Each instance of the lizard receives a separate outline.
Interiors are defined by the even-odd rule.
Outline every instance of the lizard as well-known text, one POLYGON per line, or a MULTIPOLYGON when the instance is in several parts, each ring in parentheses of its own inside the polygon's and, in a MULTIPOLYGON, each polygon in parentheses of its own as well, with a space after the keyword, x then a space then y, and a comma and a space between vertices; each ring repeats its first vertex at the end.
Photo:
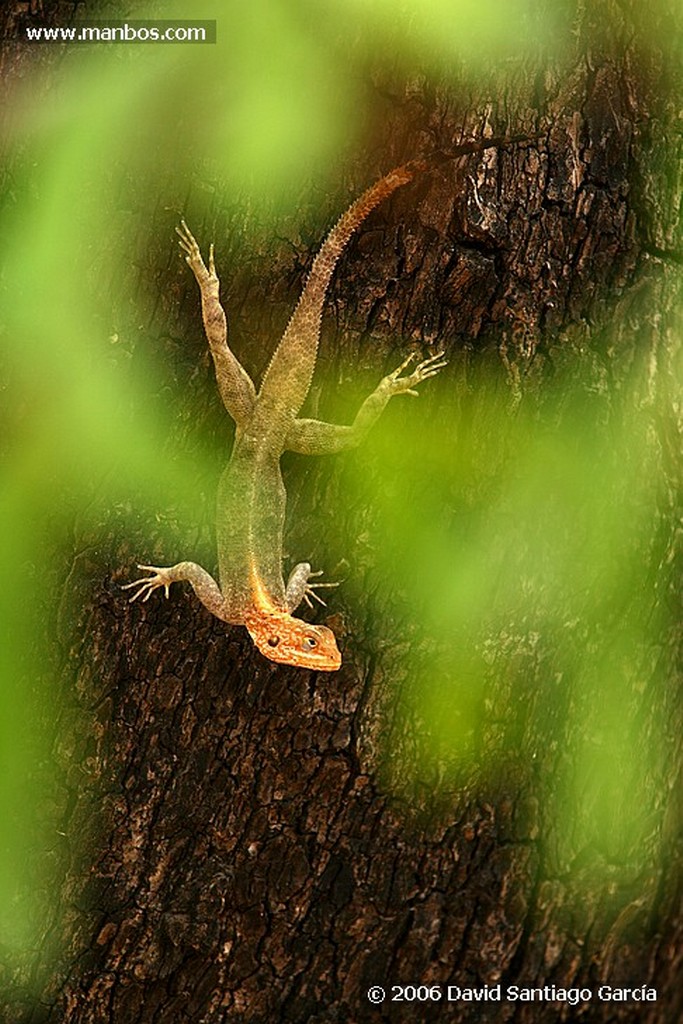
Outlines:
POLYGON ((285 450, 307 455, 334 453, 360 444, 394 395, 417 395, 416 386, 439 372, 446 365, 442 351, 422 361, 409 373, 404 373, 416 356, 412 353, 383 379, 361 406, 351 425, 337 425, 298 416, 310 388, 318 350, 324 301, 333 271, 353 232, 376 206, 427 166, 418 160, 392 170, 363 193, 340 218, 328 234, 313 263, 297 305, 264 374, 259 391, 228 345, 227 318, 220 299, 213 244, 209 245, 208 268, 198 244, 183 219, 176 229, 185 258, 199 286, 204 328, 213 360, 220 397, 236 428, 231 457, 219 481, 217 500, 217 542, 220 584, 198 564, 186 560, 169 567, 138 565, 148 575, 123 586, 134 591, 129 600, 146 602, 157 588, 164 588, 167 599, 172 582, 189 581, 198 599, 214 615, 227 623, 245 626, 258 650, 273 662, 322 671, 336 671, 342 663, 333 630, 303 621, 292 614, 304 600, 311 608, 310 596, 324 604, 315 589, 337 585, 310 581, 318 575, 307 561, 295 565, 285 585, 282 570, 286 495, 279 464, 285 450))

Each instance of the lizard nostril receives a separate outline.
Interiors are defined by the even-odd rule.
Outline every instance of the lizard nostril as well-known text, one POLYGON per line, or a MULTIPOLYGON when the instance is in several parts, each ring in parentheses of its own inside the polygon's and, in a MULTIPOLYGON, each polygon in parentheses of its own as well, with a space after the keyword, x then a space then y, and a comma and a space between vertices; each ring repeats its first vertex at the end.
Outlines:
POLYGON ((274 637, 269 637, 267 641, 267 642, 270 646, 275 647, 279 645, 280 639, 280 638, 276 636, 274 637))

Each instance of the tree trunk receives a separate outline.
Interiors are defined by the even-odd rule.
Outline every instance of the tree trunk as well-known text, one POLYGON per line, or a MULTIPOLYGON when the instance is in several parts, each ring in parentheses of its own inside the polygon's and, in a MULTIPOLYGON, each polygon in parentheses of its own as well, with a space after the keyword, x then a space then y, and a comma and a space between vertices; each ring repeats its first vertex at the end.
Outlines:
MULTIPOLYGON (((183 588, 131 608, 118 590, 136 561, 170 564, 178 555, 212 564, 210 480, 197 476, 197 489, 207 488, 206 517, 195 538, 179 535, 176 553, 146 524, 127 536, 111 518, 94 531, 75 522, 68 616, 59 626, 70 641, 63 674, 67 694, 77 666, 77 707, 72 692, 59 719, 58 759, 68 797, 61 827, 72 839, 60 886, 62 905, 53 925, 63 942, 38 1008, 5 994, 6 1019, 75 1024, 366 1020, 674 1022, 681 1014, 680 694, 676 690, 680 630, 667 616, 642 659, 657 659, 664 688, 655 692, 644 670, 623 685, 624 715, 637 703, 635 745, 666 715, 671 743, 657 779, 661 805, 637 849, 620 847, 619 857, 575 837, 553 846, 558 782, 577 719, 556 717, 589 698, 554 677, 554 639, 531 627, 549 597, 531 581, 525 602, 506 622, 482 623, 477 645, 491 639, 480 682, 469 691, 478 737, 468 740, 464 767, 414 753, 430 743, 414 697, 415 651, 427 669, 471 641, 466 631, 433 637, 420 627, 420 602, 394 593, 382 567, 382 518, 371 506, 394 431, 433 429, 453 449, 485 442, 476 389, 495 380, 510 422, 562 420, 567 372, 580 382, 604 438, 631 409, 620 397, 634 390, 641 409, 655 391, 650 442, 664 466, 658 545, 641 553, 654 572, 650 615, 662 616, 676 597, 676 517, 681 501, 676 382, 679 348, 680 188, 675 161, 675 62, 657 35, 635 42, 647 16, 635 2, 578 15, 575 59, 501 72, 462 99, 456 85, 373 67, 374 105, 369 114, 379 166, 360 167, 329 204, 329 223, 369 184, 377 170, 487 132, 528 133, 531 141, 439 163, 368 218, 342 259, 331 288, 320 361, 340 379, 373 381, 399 361, 410 343, 444 348, 451 366, 418 400, 390 411, 367 450, 320 461, 292 458, 285 463, 289 516, 287 549, 347 578, 328 602, 344 655, 342 670, 330 676, 269 664, 254 650, 245 631, 213 620, 183 588), (506 997, 508 987, 590 989, 593 998, 522 1001, 506 997), (599 986, 657 989, 655 1002, 602 1000, 599 986), (351 474, 360 463, 368 505, 348 504, 351 474), (483 1004, 461 990, 475 988, 488 994, 483 1004), (368 994, 376 985, 386 994, 375 1006, 368 994), (81 613, 71 588, 81 579, 81 613)), ((244 240, 238 226, 215 244, 219 266, 241 268, 223 281, 233 347, 257 376, 272 352, 325 230, 308 226, 305 253, 272 241, 256 273, 239 262, 244 240)), ((175 266, 158 273, 156 287, 170 298, 153 315, 166 382, 180 402, 177 442, 193 453, 193 431, 224 431, 203 346, 193 282, 175 266), (195 354, 202 372, 192 385, 195 354)), ((434 486, 440 518, 459 530, 452 481, 430 477, 430 452, 424 444, 425 475, 410 478, 416 503, 434 486)), ((475 474, 473 507, 496 488, 509 450, 503 437, 488 476, 475 474)), ((578 663, 596 635, 567 627, 560 641, 578 663)), ((322 396, 323 418, 344 419, 347 407, 328 384, 322 396)), ((420 571, 419 554, 401 548, 407 587, 420 571)), ((197 238, 211 239, 213 226, 192 221, 197 238)), ((499 544, 494 521, 486 541, 499 544)), ((402 452, 391 463, 402 474, 402 452)))

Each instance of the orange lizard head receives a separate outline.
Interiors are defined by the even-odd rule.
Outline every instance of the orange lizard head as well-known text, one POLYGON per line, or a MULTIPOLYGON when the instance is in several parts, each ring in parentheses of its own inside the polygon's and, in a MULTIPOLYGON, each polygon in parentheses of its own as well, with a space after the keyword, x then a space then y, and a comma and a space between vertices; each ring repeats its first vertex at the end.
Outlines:
POLYGON ((309 624, 283 612, 260 612, 258 616, 248 620, 245 624, 255 645, 264 656, 275 662, 320 671, 335 671, 341 666, 341 657, 333 632, 325 626, 309 624))

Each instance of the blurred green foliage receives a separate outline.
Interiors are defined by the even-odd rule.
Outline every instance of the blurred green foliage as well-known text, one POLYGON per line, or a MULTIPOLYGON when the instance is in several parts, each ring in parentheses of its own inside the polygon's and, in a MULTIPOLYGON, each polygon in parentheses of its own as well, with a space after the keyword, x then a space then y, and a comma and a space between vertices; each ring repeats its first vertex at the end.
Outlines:
POLYGON ((407 677, 392 730, 393 755, 400 768, 394 783, 409 792, 429 779, 456 784, 471 781, 473 770, 485 788, 518 760, 531 768, 546 799, 548 857, 565 871, 580 851, 592 850, 605 863, 643 864, 651 852, 646 842, 661 826, 666 769, 674 752, 666 728, 671 662, 661 653, 677 623, 665 594, 677 586, 672 576, 673 522, 667 514, 665 481, 654 424, 668 412, 642 400, 644 373, 631 393, 598 399, 576 363, 571 374, 544 384, 545 414, 533 399, 513 411, 508 397, 484 378, 460 392, 435 415, 434 382, 421 410, 405 412, 375 440, 370 467, 363 457, 345 468, 355 505, 374 509, 372 535, 379 572, 397 596, 392 617, 405 628, 403 666, 407 677), (414 777, 405 780, 405 737, 417 748, 414 777))

